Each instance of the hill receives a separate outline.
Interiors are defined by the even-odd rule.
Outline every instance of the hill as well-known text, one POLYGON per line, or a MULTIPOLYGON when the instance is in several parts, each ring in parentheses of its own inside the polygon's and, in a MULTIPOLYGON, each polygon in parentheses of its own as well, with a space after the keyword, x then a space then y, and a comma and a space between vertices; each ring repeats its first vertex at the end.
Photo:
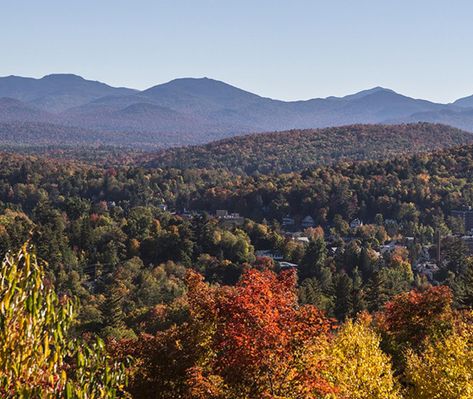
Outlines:
POLYGON ((36 108, 16 99, 5 97, 0 98, 0 121, 5 122, 17 121, 30 122, 43 122, 55 120, 55 116, 36 108))
POLYGON ((159 153, 155 158, 148 162, 148 166, 187 168, 224 168, 232 171, 248 173, 280 173, 298 170, 342 160, 383 159, 399 154, 414 153, 450 147, 469 143, 473 143, 473 134, 454 128, 438 124, 419 123, 402 125, 355 125, 322 129, 300 130, 247 135, 218 141, 206 145, 168 149, 159 153))
POLYGON ((100 131, 74 126, 63 125, 58 123, 38 122, 33 121, 31 122, 12 121, 10 122, 0 122, 0 148, 20 149, 24 150, 26 148, 35 149, 41 152, 39 147, 46 147, 52 150, 64 147, 79 146, 94 146, 126 147, 129 151, 131 148, 144 149, 152 149, 163 148, 161 142, 170 143, 175 145, 187 139, 182 135, 170 134, 162 134, 157 138, 155 134, 142 134, 123 132, 100 131))
POLYGON ((463 108, 458 110, 450 109, 444 109, 437 112, 424 112, 416 113, 405 119, 408 122, 414 122, 420 120, 433 123, 441 123, 457 127, 461 129, 467 130, 471 131, 471 127, 473 126, 473 108, 463 108))

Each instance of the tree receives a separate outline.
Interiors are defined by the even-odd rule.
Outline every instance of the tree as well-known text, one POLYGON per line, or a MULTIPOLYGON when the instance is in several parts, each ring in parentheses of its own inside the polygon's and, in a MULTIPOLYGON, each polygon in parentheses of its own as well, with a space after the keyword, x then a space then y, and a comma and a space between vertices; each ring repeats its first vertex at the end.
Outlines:
POLYGON ((473 332, 472 325, 462 324, 455 331, 445 337, 429 341, 424 350, 419 353, 413 350, 409 351, 407 355, 406 379, 409 387, 407 399, 464 399, 471 398, 473 393, 473 332))
POLYGON ((70 330, 75 317, 74 302, 67 298, 59 298, 44 278, 43 265, 24 247, 16 256, 7 256, 0 266, 0 392, 3 397, 36 397, 93 398, 114 398, 125 394, 124 389, 126 378, 123 365, 111 360, 102 341, 98 340, 87 343, 82 340, 70 337, 70 330))
POLYGON ((359 258, 360 269, 362 274, 363 280, 367 281, 371 276, 373 272, 373 262, 366 247, 362 247, 359 258))
POLYGON ((388 300, 389 298, 386 287, 386 280, 385 275, 380 271, 378 270, 374 272, 367 285, 366 301, 368 310, 372 312, 379 310, 388 300))
POLYGON ((307 304, 316 306, 316 307, 325 311, 328 311, 332 305, 332 301, 331 298, 324 294, 320 283, 318 279, 314 277, 314 278, 305 279, 302 283, 299 288, 299 299, 302 305, 306 305, 307 304))
MULTIPOLYGON (((135 358, 138 366, 131 375, 129 388, 132 398, 155 399, 171 399, 187 397, 193 392, 198 392, 202 387, 195 384, 209 380, 217 384, 218 376, 213 378, 213 371, 210 367, 212 359, 215 355, 214 346, 214 335, 218 325, 216 303, 218 294, 225 295, 226 287, 218 289, 210 286, 203 281, 203 277, 194 272, 189 271, 186 277, 187 292, 184 298, 177 299, 167 306, 159 305, 152 310, 151 323, 159 328, 153 327, 153 335, 144 331, 149 329, 143 326, 143 330, 138 339, 124 339, 118 342, 114 347, 117 357, 122 358, 131 355, 135 358)), ((214 398, 209 394, 208 398, 214 398)))
POLYGON ((465 243, 461 238, 453 237, 447 237, 442 240, 441 249, 442 247, 442 256, 443 262, 441 270, 439 272, 439 278, 445 278, 449 270, 457 275, 458 275, 464 272, 468 261, 469 252, 468 247, 465 243))
POLYGON ((295 287, 295 277, 293 273, 287 272, 277 275, 269 271, 259 272, 255 270, 249 270, 244 275, 234 291, 221 302, 218 313, 222 320, 222 328, 217 331, 217 357, 215 367, 231 390, 231 398, 269 397, 299 398, 303 395, 314 395, 331 392, 320 372, 321 364, 308 361, 317 349, 318 341, 330 331, 330 323, 318 309, 308 305, 298 308, 295 287))
POLYGON ((444 286, 430 287, 424 291, 419 291, 413 290, 407 293, 399 294, 386 304, 383 311, 380 315, 379 321, 383 331, 399 345, 406 346, 417 347, 428 337, 432 337, 449 330, 452 326, 453 321, 452 300, 452 295, 450 289, 444 286))
POLYGON ((300 263, 299 272, 299 277, 302 282, 305 278, 316 277, 320 277, 321 270, 325 264, 327 256, 327 251, 325 242, 323 237, 319 237, 312 241, 311 241, 300 263))
POLYGON ((349 320, 340 328, 331 344, 327 348, 328 356, 326 376, 337 389, 336 398, 365 399, 400 399, 399 390, 391 369, 390 358, 380 349, 380 338, 369 325, 370 317, 365 314, 355 322, 349 320))
POLYGON ((392 355, 394 363, 397 369, 401 370, 405 369, 405 352, 409 350, 420 352, 427 341, 443 335, 451 330, 453 325, 452 295, 450 290, 447 286, 428 287, 425 291, 413 290, 407 293, 403 293, 396 296, 384 306, 383 310, 378 316, 377 322, 382 334, 384 349, 392 355))
MULTIPOLYGON (((268 270, 260 271, 252 269, 245 271, 236 287, 208 286, 196 272, 189 272, 187 279, 188 291, 183 305, 188 316, 179 323, 172 324, 152 336, 143 333, 137 341, 126 340, 121 343, 121 352, 133 354, 142 366, 132 379, 130 389, 135 398, 175 398, 179 397, 224 399, 268 398, 282 398, 293 399, 314 397, 335 391, 321 374, 325 363, 314 360, 328 338, 332 327, 331 323, 315 306, 298 306, 295 284, 295 275, 290 272, 276 274, 268 270)), ((164 312, 173 310, 170 304, 164 312)))
POLYGON ((346 273, 342 272, 336 276, 334 286, 335 301, 334 308, 334 313, 338 320, 343 321, 348 316, 352 313, 352 288, 353 290, 352 281, 346 273))
POLYGON ((465 306, 470 308, 473 307, 473 258, 469 258, 464 267, 464 272, 458 276, 454 276, 451 286, 454 292, 457 301, 461 306, 465 306))
POLYGON ((352 285, 351 303, 352 307, 352 314, 354 318, 361 312, 365 311, 367 308, 367 306, 365 298, 365 294, 363 286, 363 282, 360 273, 356 267, 353 272, 352 285))

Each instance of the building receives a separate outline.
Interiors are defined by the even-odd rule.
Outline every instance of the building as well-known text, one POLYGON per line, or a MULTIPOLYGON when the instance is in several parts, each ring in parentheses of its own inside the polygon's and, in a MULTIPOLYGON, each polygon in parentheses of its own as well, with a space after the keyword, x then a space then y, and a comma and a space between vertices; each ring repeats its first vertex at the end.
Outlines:
POLYGON ((281 270, 295 268, 299 267, 298 266, 298 265, 293 263, 282 261, 284 262, 279 262, 279 266, 281 270))
POLYGON ((295 220, 289 216, 285 216, 287 217, 283 217, 282 222, 282 226, 285 227, 293 227, 295 224, 295 220))
POLYGON ((181 218, 190 219, 188 220, 192 219, 193 215, 192 212, 186 209, 183 210, 183 211, 179 213, 179 216, 183 217, 181 218))
POLYGON ((301 225, 303 228, 307 228, 316 227, 316 224, 314 219, 310 216, 307 216, 302 220, 301 225))
POLYGON ((244 223, 244 217, 240 216, 239 213, 233 213, 229 214, 227 211, 221 210, 217 212, 217 217, 219 218, 221 226, 226 228, 230 228, 238 226, 242 226, 244 223))
POLYGON ((427 261, 429 262, 424 262, 416 264, 415 270, 418 274, 426 276, 429 281, 434 281, 435 274, 437 273, 439 269, 436 263, 431 261, 427 261))
POLYGON ((302 232, 301 231, 291 232, 286 231, 285 233, 284 231, 284 236, 288 239, 300 242, 306 244, 310 243, 310 239, 302 232))
POLYGON ((353 220, 350 223, 350 227, 351 229, 355 229, 359 227, 363 226, 363 222, 359 219, 357 218, 353 220))
POLYGON ((283 256, 279 251, 265 250, 256 250, 255 253, 256 257, 267 257, 277 261, 283 260, 284 257, 283 256))
POLYGON ((300 242, 304 244, 309 244, 310 242, 309 238, 305 236, 301 236, 296 238, 296 241, 300 242))
POLYGON ((386 253, 391 253, 397 248, 405 248, 404 246, 400 245, 398 245, 396 241, 391 241, 386 244, 382 245, 379 246, 379 250, 380 254, 384 255, 386 253))

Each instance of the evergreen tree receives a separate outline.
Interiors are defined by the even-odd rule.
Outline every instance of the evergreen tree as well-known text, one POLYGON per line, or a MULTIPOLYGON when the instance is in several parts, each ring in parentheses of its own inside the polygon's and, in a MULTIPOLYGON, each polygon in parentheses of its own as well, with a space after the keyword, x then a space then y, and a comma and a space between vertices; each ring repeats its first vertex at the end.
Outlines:
POLYGON ((334 313, 337 319, 341 321, 345 320, 347 316, 351 314, 353 310, 352 297, 351 299, 352 289, 352 281, 348 275, 344 271, 336 276, 335 280, 335 284, 334 291, 335 296, 334 313))
POLYGON ((466 265, 465 270, 460 276, 453 280, 453 284, 449 284, 453 290, 455 294, 455 298, 457 299, 458 305, 469 308, 473 307, 473 261, 469 260, 466 265))
POLYGON ((365 294, 363 286, 363 282, 358 268, 355 268, 353 272, 352 285, 351 302, 352 300, 352 312, 353 318, 361 312, 367 310, 367 305, 365 299, 365 294))
POLYGON ((386 281, 384 273, 380 270, 376 270, 373 274, 367 285, 366 296, 366 301, 367 307, 370 312, 378 311, 387 301, 389 297, 386 291, 386 281))
POLYGON ((364 281, 367 281, 371 276, 373 272, 373 265, 367 248, 363 246, 360 253, 359 260, 361 275, 364 281))
POLYGON ((122 282, 119 282, 111 287, 102 308, 103 319, 105 328, 101 332, 101 334, 106 337, 123 338, 132 338, 135 336, 133 332, 126 327, 125 320, 125 313, 123 309, 125 294, 125 288, 122 282))
POLYGON ((307 278, 316 277, 320 277, 322 269, 325 263, 327 256, 327 252, 326 245, 325 241, 323 237, 319 237, 310 243, 300 263, 299 272, 299 277, 302 281, 307 278))
POLYGON ((330 296, 325 295, 320 283, 317 278, 309 278, 304 281, 299 288, 299 300, 302 305, 310 304, 315 306, 322 310, 329 311, 331 307, 332 303, 330 296))

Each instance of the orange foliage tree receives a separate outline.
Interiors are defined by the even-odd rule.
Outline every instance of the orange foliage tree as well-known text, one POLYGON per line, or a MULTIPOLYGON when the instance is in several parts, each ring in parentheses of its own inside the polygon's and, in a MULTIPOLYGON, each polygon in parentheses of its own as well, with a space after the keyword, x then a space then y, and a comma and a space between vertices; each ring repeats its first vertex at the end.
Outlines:
POLYGON ((381 327, 385 333, 399 344, 405 343, 411 346, 415 346, 422 343, 426 337, 432 336, 451 328, 453 321, 452 299, 452 294, 449 288, 445 286, 429 287, 424 291, 413 290, 409 292, 400 294, 393 298, 393 300, 387 303, 379 319, 381 327))
POLYGON ((255 270, 249 270, 243 276, 236 288, 218 302, 218 313, 221 326, 216 333, 215 340, 217 356, 213 367, 229 386, 247 397, 296 398, 313 397, 314 393, 327 392, 328 386, 320 374, 321 365, 308 360, 314 352, 318 349, 321 337, 326 337, 331 328, 331 324, 318 309, 313 306, 298 307, 295 286, 295 273, 288 272, 277 275, 269 271, 259 272, 255 270))
POLYGON ((294 274, 289 272, 278 275, 268 270, 258 271, 253 269, 245 272, 236 287, 212 287, 204 283, 201 276, 192 272, 187 277, 188 294, 184 308, 185 320, 153 335, 142 335, 138 341, 123 341, 116 350, 135 356, 138 360, 138 367, 131 381, 131 391, 136 398, 213 398, 218 399, 235 398, 314 398, 334 391, 321 374, 325 365, 317 360, 316 352, 322 351, 333 324, 314 306, 298 307, 294 274))
POLYGON ((408 349, 420 352, 426 340, 438 337, 451 330, 454 322, 454 312, 452 308, 453 297, 449 288, 444 286, 430 287, 423 291, 413 290, 409 292, 399 294, 386 304, 383 311, 378 315, 377 322, 383 337, 384 347, 393 357, 395 364, 399 368, 404 368, 404 353, 408 349))

